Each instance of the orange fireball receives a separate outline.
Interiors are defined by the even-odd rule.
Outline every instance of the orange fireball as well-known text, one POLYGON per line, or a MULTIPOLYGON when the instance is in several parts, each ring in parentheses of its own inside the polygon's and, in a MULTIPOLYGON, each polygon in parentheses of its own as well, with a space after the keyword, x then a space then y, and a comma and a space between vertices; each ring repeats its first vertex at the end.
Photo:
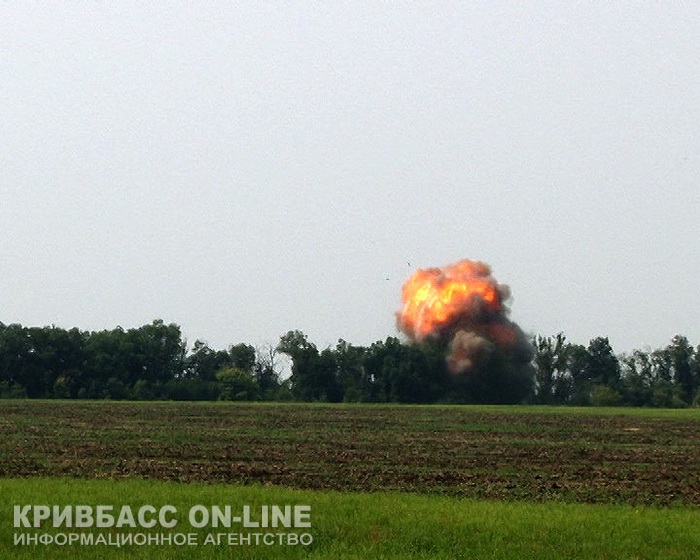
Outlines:
POLYGON ((507 289, 496 282, 488 265, 477 261, 464 260, 442 268, 419 269, 407 280, 402 289, 403 308, 397 315, 397 323, 400 329, 409 336, 418 341, 430 335, 439 335, 446 329, 452 329, 479 322, 486 316, 502 312, 502 302, 507 293, 507 289))

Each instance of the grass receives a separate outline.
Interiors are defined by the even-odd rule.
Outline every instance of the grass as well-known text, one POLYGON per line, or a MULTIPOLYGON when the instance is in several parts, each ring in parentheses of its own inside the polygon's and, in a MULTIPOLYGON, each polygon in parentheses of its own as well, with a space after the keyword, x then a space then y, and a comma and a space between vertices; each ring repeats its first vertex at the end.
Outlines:
MULTIPOLYGON (((543 504, 478 500, 388 492, 370 493, 342 493, 331 491, 293 490, 275 487, 214 485, 197 483, 181 484, 133 479, 114 481, 49 478, 0 479, 0 558, 15 558, 213 558, 410 559, 467 558, 492 559, 549 558, 606 559, 687 559, 696 557, 700 549, 699 512, 694 508, 633 507, 625 505, 543 504), (197 532, 198 546, 129 546, 122 548, 99 546, 13 545, 12 504, 48 504, 129 505, 135 508, 143 504, 176 506, 180 523, 175 529, 156 529, 162 532, 197 532), (230 546, 203 545, 207 533, 216 531, 209 526, 197 531, 188 524, 186 512, 196 504, 219 505, 307 504, 312 506, 312 528, 302 530, 314 535, 311 546, 230 546)), ((38 531, 55 532, 50 527, 38 531)), ((126 529, 135 533, 142 529, 126 529)))

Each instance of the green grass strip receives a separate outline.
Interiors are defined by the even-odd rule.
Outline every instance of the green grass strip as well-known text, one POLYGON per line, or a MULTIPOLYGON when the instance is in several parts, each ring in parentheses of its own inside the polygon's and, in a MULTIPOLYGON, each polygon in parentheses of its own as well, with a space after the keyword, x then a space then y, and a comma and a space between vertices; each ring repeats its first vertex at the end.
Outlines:
POLYGON ((277 487, 185 484, 139 480, 87 480, 52 478, 0 479, 0 558, 99 558, 103 559, 134 558, 172 559, 183 558, 230 558, 253 559, 286 558, 337 559, 561 559, 696 559, 700 553, 700 510, 693 508, 670 509, 616 505, 505 503, 397 493, 347 493, 291 490, 277 487), (14 545, 13 534, 18 531, 47 533, 72 532, 149 532, 143 529, 54 529, 48 521, 39 529, 14 529, 13 524, 13 506, 30 504, 62 505, 129 505, 134 510, 147 503, 157 508, 167 504, 177 507, 178 526, 172 529, 154 528, 156 532, 196 532, 198 546, 163 545, 118 547, 106 545, 14 545), (286 530, 313 534, 311 546, 251 545, 203 545, 207 533, 258 531, 239 527, 230 529, 192 528, 186 518, 190 508, 199 504, 207 506, 231 504, 235 512, 248 504, 256 511, 263 505, 309 504, 312 509, 310 529, 286 530))

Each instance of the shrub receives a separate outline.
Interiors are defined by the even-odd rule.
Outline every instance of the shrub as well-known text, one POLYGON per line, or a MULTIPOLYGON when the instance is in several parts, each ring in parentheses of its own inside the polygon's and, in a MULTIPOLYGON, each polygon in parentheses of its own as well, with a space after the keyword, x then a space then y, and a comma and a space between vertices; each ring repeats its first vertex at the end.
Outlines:
POLYGON ((622 401, 622 397, 618 391, 606 385, 594 385, 591 392, 591 397, 590 401, 593 406, 616 406, 620 405, 622 401))

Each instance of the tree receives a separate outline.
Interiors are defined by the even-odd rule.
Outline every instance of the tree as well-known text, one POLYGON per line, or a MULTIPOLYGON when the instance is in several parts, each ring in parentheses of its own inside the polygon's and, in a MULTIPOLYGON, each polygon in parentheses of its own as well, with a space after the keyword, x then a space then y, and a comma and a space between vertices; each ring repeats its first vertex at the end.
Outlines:
POLYGON ((342 400, 342 389, 337 377, 337 366, 333 353, 329 348, 320 353, 314 344, 309 342, 307 336, 300 331, 290 331, 281 337, 277 350, 290 356, 292 360, 292 373, 291 378, 292 392, 297 399, 305 401, 317 401, 338 402, 342 400))
POLYGON ((657 407, 679 407, 684 405, 677 392, 677 388, 674 384, 674 357, 669 346, 664 348, 655 350, 651 353, 651 358, 653 369, 653 379, 651 389, 651 405, 657 407))
POLYGON ((616 406, 621 404, 622 398, 619 392, 607 385, 599 384, 594 384, 591 393, 590 401, 593 406, 616 406))
POLYGON ((180 327, 172 323, 166 326, 162 320, 158 319, 138 329, 132 329, 127 333, 133 341, 134 354, 141 359, 132 372, 131 384, 140 379, 145 379, 152 383, 161 382, 180 376, 183 370, 183 365, 185 354, 185 345, 182 339, 180 327))
POLYGON ((695 352, 693 361, 694 363, 694 376, 695 382, 697 389, 693 401, 693 406, 697 407, 700 406, 700 345, 698 345, 695 352))
POLYGON ((292 330, 281 336, 277 347, 277 351, 289 355, 292 360, 304 353, 311 351, 317 351, 316 346, 309 342, 307 336, 299 330, 292 330))
POLYGON ((424 403, 433 402, 430 379, 431 372, 426 354, 417 345, 401 345, 394 348, 395 351, 386 357, 383 366, 383 376, 389 380, 389 400, 393 402, 406 403, 424 403))
POLYGON ((28 330, 18 324, 11 324, 2 328, 0 343, 0 354, 2 358, 2 364, 0 368, 0 380, 4 381, 8 387, 16 384, 23 388, 29 397, 37 397, 42 395, 42 389, 31 367, 32 357, 32 344, 28 330))
POLYGON ((391 391, 391 380, 388 370, 393 366, 390 363, 388 367, 385 365, 389 359, 396 360, 390 356, 398 352, 401 343, 399 339, 395 337, 389 337, 384 341, 378 341, 372 344, 368 349, 364 358, 364 368, 361 386, 361 400, 365 402, 388 402, 391 391))
POLYGON ((226 366, 234 365, 231 354, 222 350, 213 350, 206 344, 200 340, 196 340, 191 352, 184 360, 184 377, 204 381, 214 381, 216 372, 226 366))
POLYGON ((589 356, 588 351, 585 346, 578 344, 569 344, 567 351, 567 367, 568 373, 571 377, 572 387, 570 403, 579 406, 590 404, 591 389, 592 384, 591 373, 589 367, 589 356))
POLYGON ((260 390, 260 396, 262 400, 275 400, 279 397, 280 383, 280 374, 277 368, 277 351, 274 347, 267 345, 256 350, 256 354, 255 363, 253 369, 253 376, 260 390))
POLYGON ((105 394, 105 398, 109 399, 118 400, 123 400, 132 397, 126 385, 120 379, 116 378, 110 378, 107 382, 105 394))
POLYGON ((640 350, 634 350, 631 355, 626 355, 621 358, 622 394, 625 404, 636 406, 645 406, 651 404, 653 376, 653 371, 651 359, 648 353, 640 350))
POLYGON ((439 341, 426 341, 419 345, 404 345, 397 337, 389 337, 384 341, 377 342, 362 351, 362 367, 353 374, 359 376, 359 384, 360 400, 370 402, 433 403, 444 396, 447 383, 444 357, 444 345, 439 341))
POLYGON ((28 327, 0 322, 0 397, 59 398, 136 398, 142 400, 165 398, 180 400, 243 399, 370 402, 453 403, 507 403, 528 402, 577 404, 619 404, 679 407, 700 405, 700 346, 695 350, 686 337, 677 334, 665 348, 616 356, 606 337, 593 338, 587 347, 569 343, 562 332, 553 337, 536 336, 530 342, 520 331, 511 345, 494 345, 463 374, 450 373, 444 360, 450 350, 446 338, 429 338, 417 344, 406 344, 394 336, 362 348, 340 339, 335 346, 320 350, 298 329, 281 336, 278 346, 258 349, 243 343, 232 345, 226 350, 214 350, 198 339, 187 355, 179 326, 158 320, 142 327, 91 332, 54 327, 28 327), (277 361, 280 352, 291 359, 291 378, 281 381, 277 361))
POLYGON ((228 366, 223 368, 216 373, 216 378, 221 386, 220 398, 223 400, 230 400, 245 401, 256 400, 258 396, 258 387, 250 373, 236 366, 228 366))
POLYGON ((693 360, 693 348, 685 336, 675 335, 667 349, 672 361, 673 379, 676 385, 678 397, 686 404, 691 404, 697 387, 697 379, 693 371, 694 367, 693 360))
POLYGON ((134 385, 132 394, 134 399, 138 400, 142 400, 146 401, 155 400, 156 396, 154 391, 153 391, 149 382, 144 379, 139 379, 134 385))
POLYGON ((320 391, 315 378, 315 371, 319 355, 316 346, 309 342, 307 336, 299 330, 289 331, 281 337, 276 350, 287 355, 292 359, 292 371, 290 380, 292 393, 298 400, 318 400, 320 391))
POLYGON ((673 376, 673 359, 672 355, 667 348, 654 350, 651 354, 651 359, 653 370, 653 379, 655 383, 662 381, 672 382, 673 376))
POLYGON ((76 398, 80 389, 86 384, 85 367, 87 359, 85 348, 87 335, 76 328, 65 330, 53 327, 49 331, 49 338, 52 349, 52 368, 56 376, 54 387, 59 389, 60 395, 54 389, 54 396, 65 398, 76 398))
POLYGON ((247 372, 252 372, 256 361, 256 353, 254 347, 243 343, 239 343, 230 347, 228 352, 231 358, 231 362, 233 366, 241 369, 247 372))
POLYGON ((562 403, 568 401, 570 390, 570 383, 567 383, 567 349, 566 338, 563 333, 559 333, 554 337, 547 337, 537 336, 534 341, 535 354, 534 359, 535 391, 536 401, 543 404, 562 403))
POLYGON ((615 355, 607 337, 598 337, 591 340, 588 347, 588 352, 587 375, 589 379, 596 383, 609 386, 614 389, 618 387, 620 376, 620 372, 619 361, 615 355))
POLYGON ((340 338, 334 350, 335 359, 337 366, 337 370, 338 380, 342 388, 343 394, 343 400, 347 402, 357 402, 361 400, 362 394, 362 385, 364 368, 363 363, 366 351, 364 347, 354 346, 340 338))
POLYGON ((85 372, 87 392, 86 397, 91 398, 103 398, 103 391, 108 379, 113 378, 117 379, 126 377, 128 358, 126 353, 129 349, 125 344, 126 334, 120 326, 112 330, 105 330, 91 333, 88 337, 85 345, 86 359, 85 372))

